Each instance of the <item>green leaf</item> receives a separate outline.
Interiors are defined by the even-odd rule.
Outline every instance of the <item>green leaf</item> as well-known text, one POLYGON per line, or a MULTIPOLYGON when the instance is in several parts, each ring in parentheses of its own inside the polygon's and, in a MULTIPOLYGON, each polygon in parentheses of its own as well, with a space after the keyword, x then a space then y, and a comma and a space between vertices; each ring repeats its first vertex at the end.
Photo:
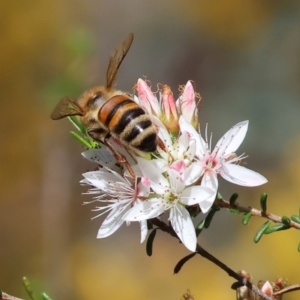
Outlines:
POLYGON ((177 274, 181 269, 185 263, 197 254, 197 252, 193 252, 195 253, 192 253, 186 256, 179 261, 176 265, 174 269, 174 274, 177 274))
POLYGON ((29 280, 25 277, 23 277, 22 282, 23 280, 23 284, 25 288, 25 289, 27 292, 30 298, 30 299, 35 300, 36 300, 36 298, 31 287, 31 284, 29 280))
POLYGON ((196 230, 196 236, 199 236, 203 229, 204 229, 205 219, 203 220, 197 225, 196 230))
POLYGON ((267 193, 263 193, 261 196, 260 201, 261 208, 264 214, 265 212, 266 214, 267 208, 267 197, 268 197, 267 193))
POLYGON ((52 300, 46 293, 42 293, 41 295, 43 300, 52 300))
POLYGON ((255 235, 254 240, 255 243, 258 243, 262 236, 268 228, 270 226, 271 222, 269 219, 268 221, 266 221, 263 225, 257 232, 255 235))
POLYGON ((287 225, 291 225, 290 224, 291 221, 289 220, 291 219, 285 216, 282 216, 281 220, 283 224, 287 225))
POLYGON ((71 116, 73 117, 68 117, 68 120, 72 123, 75 128, 85 136, 87 136, 87 132, 86 128, 82 123, 79 117, 77 116, 71 116))
POLYGON ((238 197, 238 195, 239 194, 235 193, 230 197, 229 202, 231 206, 234 206, 236 201, 238 197))
POLYGON ((271 234, 271 233, 283 230, 286 230, 292 228, 288 225, 284 224, 279 224, 275 225, 271 227, 267 228, 267 230, 263 233, 266 234, 271 234))
POLYGON ((243 212, 241 212, 238 210, 231 208, 229 208, 229 211, 234 214, 243 214, 243 212))
POLYGON ((300 252, 300 242, 298 245, 298 252, 300 252))
POLYGON ((293 221, 299 224, 300 224, 300 216, 296 215, 292 215, 291 218, 293 221))
POLYGON ((154 239, 156 235, 157 228, 153 230, 152 231, 149 236, 146 244, 146 252, 148 256, 152 256, 153 250, 153 245, 154 239))
POLYGON ((248 225, 252 216, 252 213, 250 212, 246 214, 245 215, 243 219, 242 222, 243 225, 248 225))
POLYGON ((220 210, 219 206, 218 209, 214 208, 210 210, 210 211, 205 219, 204 228, 208 228, 209 227, 212 220, 215 214, 218 210, 220 210))
POLYGON ((82 137, 80 135, 73 131, 70 132, 72 136, 82 144, 89 149, 93 148, 93 147, 89 141, 82 137))

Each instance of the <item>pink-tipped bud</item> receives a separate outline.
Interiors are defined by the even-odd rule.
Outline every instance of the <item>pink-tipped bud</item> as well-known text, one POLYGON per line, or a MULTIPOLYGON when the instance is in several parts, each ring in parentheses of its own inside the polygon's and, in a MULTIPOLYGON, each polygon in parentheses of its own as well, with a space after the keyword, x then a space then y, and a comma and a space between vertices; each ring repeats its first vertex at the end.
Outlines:
POLYGON ((180 98, 180 106, 181 112, 184 117, 186 121, 193 125, 196 129, 198 125, 198 117, 197 112, 198 114, 196 99, 196 97, 192 83, 188 81, 184 88, 183 92, 180 98))
POLYGON ((139 78, 136 87, 139 100, 140 98, 141 103, 140 103, 146 110, 149 114, 153 114, 158 117, 161 115, 161 112, 157 98, 153 93, 148 85, 144 80, 140 79, 139 78))
POLYGON ((175 101, 173 94, 169 86, 167 85, 163 85, 162 92, 162 105, 164 113, 164 114, 161 121, 162 121, 168 130, 170 132, 174 134, 178 133, 179 128, 178 117, 175 101))
POLYGON ((266 281, 263 286, 262 285, 261 291, 268 296, 271 297, 273 296, 273 288, 269 281, 266 281))

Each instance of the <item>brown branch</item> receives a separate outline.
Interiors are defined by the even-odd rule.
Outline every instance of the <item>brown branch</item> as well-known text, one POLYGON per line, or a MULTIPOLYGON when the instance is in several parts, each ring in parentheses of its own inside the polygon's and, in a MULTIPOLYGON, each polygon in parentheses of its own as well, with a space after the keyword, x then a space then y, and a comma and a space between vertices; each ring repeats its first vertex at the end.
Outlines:
MULTIPOLYGON (((261 297, 266 300, 271 300, 273 299, 269 297, 263 293, 254 285, 245 278, 240 275, 231 269, 215 257, 202 248, 199 244, 197 244, 196 251, 198 254, 207 259, 219 267, 226 272, 229 276, 234 278, 240 282, 242 284, 246 286, 261 297)), ((151 219, 151 222, 158 227, 163 231, 168 233, 172 236, 178 239, 179 239, 175 232, 174 232, 173 228, 157 218, 153 219, 151 219)))
MULTIPOLYGON (((232 205, 227 201, 223 199, 218 199, 218 197, 215 201, 215 204, 219 206, 221 208, 234 209, 239 211, 240 212, 248 213, 251 212, 252 216, 260 217, 265 218, 274 222, 275 223, 282 223, 282 217, 276 215, 271 213, 265 212, 262 211, 251 207, 247 207, 237 204, 232 205)), ((290 221, 289 226, 294 228, 296 229, 300 229, 300 224, 297 223, 291 220, 290 221)))

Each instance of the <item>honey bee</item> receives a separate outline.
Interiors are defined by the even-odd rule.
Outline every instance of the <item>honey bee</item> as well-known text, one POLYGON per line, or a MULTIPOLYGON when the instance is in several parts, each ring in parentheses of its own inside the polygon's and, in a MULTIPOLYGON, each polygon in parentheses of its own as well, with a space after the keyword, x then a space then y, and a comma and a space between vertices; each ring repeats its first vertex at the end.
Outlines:
MULTIPOLYGON (((119 140, 123 146, 134 151, 137 154, 143 156, 155 151, 157 147, 157 131, 151 120, 150 115, 145 112, 143 108, 138 105, 129 94, 113 88, 117 76, 118 70, 123 60, 130 48, 133 40, 133 35, 131 32, 123 41, 110 55, 109 62, 106 74, 106 82, 105 86, 96 86, 85 92, 77 101, 67 97, 62 98, 55 108, 51 116, 54 121, 69 116, 80 115, 82 123, 86 126, 88 134, 95 140, 105 145, 109 148, 120 163, 127 163, 125 158, 113 148, 109 140, 111 136, 119 140)), ((132 172, 131 167, 127 164, 130 174, 132 172)))

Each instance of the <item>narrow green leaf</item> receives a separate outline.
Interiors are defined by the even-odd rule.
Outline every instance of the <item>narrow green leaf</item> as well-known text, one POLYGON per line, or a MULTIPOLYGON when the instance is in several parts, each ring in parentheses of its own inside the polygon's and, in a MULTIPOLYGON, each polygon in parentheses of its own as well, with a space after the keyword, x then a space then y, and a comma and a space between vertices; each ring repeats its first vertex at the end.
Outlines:
POLYGON ((41 295, 43 300, 51 300, 53 299, 49 297, 46 293, 42 293, 41 295))
POLYGON ((267 197, 268 197, 267 193, 263 193, 261 196, 260 201, 261 208, 264 214, 265 212, 266 214, 267 208, 267 197))
POLYGON ((30 299, 35 300, 36 300, 36 298, 31 287, 31 283, 30 282, 27 278, 28 277, 23 277, 22 281, 26 291, 27 291, 28 296, 29 294, 30 299))
POLYGON ((282 216, 281 220, 283 224, 287 225, 291 225, 290 224, 291 221, 289 220, 291 219, 285 216, 282 216))
POLYGON ((93 148, 91 144, 87 140, 76 133, 77 132, 72 131, 70 132, 73 137, 86 147, 90 149, 91 148, 93 148))
POLYGON ((73 117, 68 117, 68 120, 72 123, 75 128, 85 136, 87 136, 87 132, 86 128, 82 123, 79 117, 77 116, 71 116, 73 117))
POLYGON ((153 245, 154 239, 156 235, 157 228, 153 230, 152 231, 149 236, 146 244, 146 252, 148 256, 152 256, 153 250, 153 245))
POLYGON ((147 220, 147 226, 148 230, 152 230, 153 228, 153 224, 152 224, 151 220, 147 220))
POLYGON ((230 197, 229 202, 231 206, 234 206, 236 201, 238 197, 238 195, 239 194, 235 193, 230 197))
POLYGON ((267 228, 267 230, 263 233, 266 234, 271 234, 271 233, 279 231, 284 230, 290 229, 290 226, 285 224, 279 224, 275 225, 271 227, 267 228))
POLYGON ((300 224, 300 216, 296 215, 292 215, 291 218, 293 221, 299 224, 300 224))
POLYGON ((300 242, 298 245, 298 252, 300 252, 300 242))
POLYGON ((257 232, 255 235, 254 240, 255 243, 258 243, 264 233, 268 228, 270 226, 271 222, 270 220, 269 220, 265 222, 262 226, 257 232))
POLYGON ((230 207, 229 211, 234 214, 243 214, 243 212, 241 212, 238 210, 231 208, 230 207))
POLYGON ((185 263, 197 254, 197 252, 193 252, 195 253, 192 253, 186 256, 179 261, 176 265, 174 269, 174 274, 177 274, 181 269, 185 263))
POLYGON ((252 216, 252 213, 250 212, 246 214, 245 215, 243 218, 242 223, 244 225, 248 225, 252 216))
POLYGON ((217 211, 217 210, 212 209, 208 214, 206 218, 205 219, 204 228, 209 228, 211 222, 214 216, 217 211))
POLYGON ((196 236, 199 236, 203 229, 204 229, 205 219, 203 220, 197 225, 196 230, 196 236))

